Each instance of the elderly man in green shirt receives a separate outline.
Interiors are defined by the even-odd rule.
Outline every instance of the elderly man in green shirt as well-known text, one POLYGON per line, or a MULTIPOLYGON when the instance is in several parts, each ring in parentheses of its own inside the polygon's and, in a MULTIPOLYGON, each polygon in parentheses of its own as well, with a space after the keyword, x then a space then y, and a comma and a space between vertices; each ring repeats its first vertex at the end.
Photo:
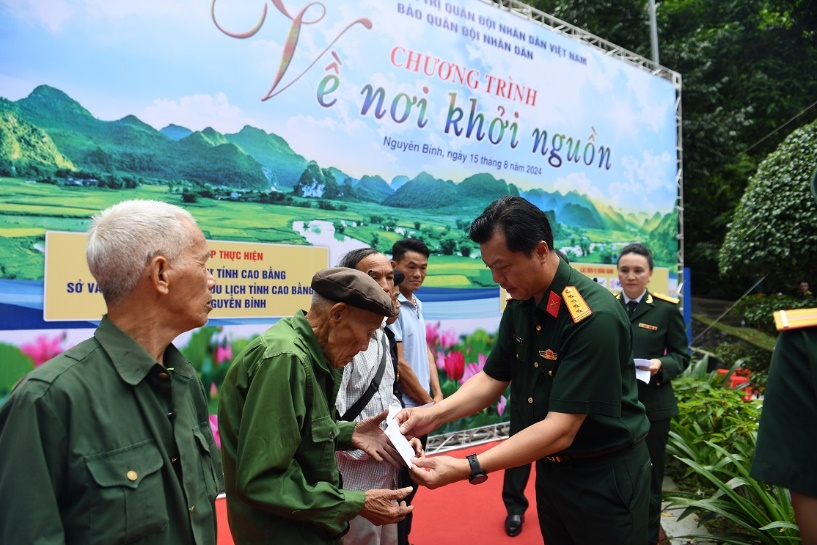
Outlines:
POLYGON ((313 299, 309 310, 281 320, 251 342, 234 360, 222 386, 219 407, 219 421, 226 486, 229 527, 236 545, 279 543, 290 545, 339 544, 349 529, 349 521, 359 515, 377 525, 397 523, 413 509, 401 501, 412 489, 343 490, 334 450, 362 449, 376 460, 399 467, 405 464, 380 427, 386 413, 358 422, 339 422, 335 405, 344 366, 368 346, 370 339, 385 318, 396 315, 390 295, 364 272, 340 267, 319 271, 312 279, 313 299))
POLYGON ((211 253, 203 235, 190 214, 179 207, 156 201, 125 201, 106 210, 93 219, 87 247, 87 262, 105 298, 107 310, 93 336, 32 371, 17 385, 0 411, 0 544, 60 544, 105 545, 136 542, 147 545, 216 545, 215 497, 222 488, 222 471, 208 419, 207 397, 193 367, 171 343, 175 336, 206 324, 215 281, 205 265, 211 253))

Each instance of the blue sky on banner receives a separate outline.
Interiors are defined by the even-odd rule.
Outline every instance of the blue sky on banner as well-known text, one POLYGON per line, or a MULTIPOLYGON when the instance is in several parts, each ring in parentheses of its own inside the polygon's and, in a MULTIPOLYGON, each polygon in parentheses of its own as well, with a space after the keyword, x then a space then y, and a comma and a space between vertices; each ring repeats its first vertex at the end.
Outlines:
MULTIPOLYGON (((490 5, 472 0, 423 1, 367 0, 308 2, 304 0, 233 1, 153 0, 114 3, 107 0, 40 0, 36 2, 0 1, 0 96, 13 100, 26 96, 36 85, 47 84, 63 90, 100 119, 113 120, 132 114, 158 129, 172 123, 199 131, 209 126, 222 133, 235 133, 247 124, 284 137, 296 152, 354 176, 379 175, 388 181, 399 175, 414 177, 422 171, 457 182, 476 172, 488 172, 523 189, 577 190, 620 211, 670 212, 675 200, 675 91, 670 83, 490 5), (399 93, 427 101, 423 118, 414 106, 405 122, 397 122, 388 111, 381 119, 363 110, 366 86, 383 89, 387 108, 399 93), (592 135, 594 160, 591 166, 567 160, 567 141, 555 158, 551 153, 556 133, 580 142, 584 151, 592 135), (292 61, 268 100, 294 20, 303 9, 303 21, 292 61), (437 60, 439 70, 427 78, 405 68, 409 54, 437 60), (472 98, 485 118, 486 136, 466 135, 472 98), (488 128, 495 117, 517 126, 515 139, 508 130, 493 144, 488 128), (318 92, 322 80, 335 76, 337 88, 319 103, 318 92), (455 66, 473 77, 468 84, 446 74, 455 66), (610 168, 599 168, 601 146, 610 149, 610 168), (225 34, 248 33, 258 23, 265 9, 266 16, 253 35, 240 39, 225 34), (548 133, 533 150, 540 131, 548 133), (421 149, 399 150, 413 143, 421 149), (371 28, 356 22, 370 20, 371 28)), ((396 110, 398 117, 406 104, 403 98, 396 110)), ((335 89, 332 80, 323 89, 335 89)))

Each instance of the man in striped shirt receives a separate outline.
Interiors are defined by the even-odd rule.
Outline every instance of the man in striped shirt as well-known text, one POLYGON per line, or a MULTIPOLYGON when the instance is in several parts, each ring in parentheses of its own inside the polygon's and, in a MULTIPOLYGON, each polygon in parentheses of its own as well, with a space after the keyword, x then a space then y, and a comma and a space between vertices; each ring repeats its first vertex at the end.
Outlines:
MULTIPOLYGON (((394 392, 395 372, 391 357, 389 343, 382 326, 371 338, 367 350, 358 354, 344 369, 336 404, 339 413, 344 420, 359 421, 393 408, 396 413, 402 407, 394 392), (352 409, 369 388, 377 374, 381 375, 377 389, 360 411, 352 409)), ((351 490, 386 489, 396 489, 398 469, 388 463, 377 462, 361 450, 336 451, 338 467, 343 479, 343 488, 351 490)), ((390 295, 394 290, 394 272, 389 258, 372 248, 364 248, 349 252, 343 257, 338 265, 342 267, 354 268, 369 275, 390 295)), ((344 536, 344 545, 397 545, 397 524, 376 526, 363 517, 359 516, 350 521, 350 532, 344 536)))

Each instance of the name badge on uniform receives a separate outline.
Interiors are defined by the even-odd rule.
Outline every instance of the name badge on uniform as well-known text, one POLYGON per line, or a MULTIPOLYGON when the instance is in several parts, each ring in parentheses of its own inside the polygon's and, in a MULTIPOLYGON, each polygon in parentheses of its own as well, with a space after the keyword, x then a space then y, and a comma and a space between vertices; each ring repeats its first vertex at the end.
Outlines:
POLYGON ((657 331, 658 327, 656 326, 644 323, 639 323, 637 327, 647 329, 653 331, 657 331))

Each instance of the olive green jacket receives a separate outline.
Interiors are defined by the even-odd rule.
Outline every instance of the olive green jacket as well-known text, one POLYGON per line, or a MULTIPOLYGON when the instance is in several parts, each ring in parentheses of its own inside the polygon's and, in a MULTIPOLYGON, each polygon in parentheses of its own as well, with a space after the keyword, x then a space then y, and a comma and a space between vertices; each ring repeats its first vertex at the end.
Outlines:
POLYGON ((337 544, 349 528, 349 521, 361 512, 365 499, 364 491, 342 490, 341 478, 336 462, 335 449, 350 449, 354 422, 339 422, 335 404, 342 374, 325 363, 321 347, 302 311, 295 316, 283 319, 254 340, 235 358, 222 386, 219 403, 219 422, 225 478, 229 524, 235 545, 279 543, 288 545, 337 544))
POLYGON ((216 545, 215 497, 222 488, 222 471, 210 426, 205 393, 193 367, 171 344, 164 353, 165 370, 139 344, 104 317, 93 337, 68 350, 28 374, 13 391, 0 412, 0 544, 41 544, 108 545, 116 543, 137 543, 147 545, 216 545))
POLYGON ((765 392, 757 438, 757 445, 750 472, 751 477, 812 497, 817 497, 817 474, 814 470, 814 453, 817 448, 817 435, 814 430, 817 419, 817 308, 810 309, 811 321, 789 330, 781 330, 772 357, 765 392))
MULTIPOLYGON (((652 359, 657 357, 662 363, 662 370, 652 377, 649 384, 638 381, 639 400, 645 405, 648 417, 651 421, 666 420, 678 414, 678 406, 671 383, 672 379, 679 375, 688 367, 690 360, 688 341, 681 312, 676 302, 669 297, 651 294, 648 289, 630 317, 633 339, 634 358, 652 359)), ((620 292, 617 297, 624 307, 624 297, 620 292)))
POLYGON ((585 420, 565 454, 590 454, 631 445, 648 433, 649 425, 643 407, 638 401, 630 332, 625 312, 608 290, 561 261, 556 274, 538 306, 533 298, 525 301, 511 300, 504 311, 495 342, 484 368, 486 374, 499 381, 511 381, 511 401, 514 419, 521 420, 515 431, 543 420, 550 410, 568 414, 587 414, 585 420))

